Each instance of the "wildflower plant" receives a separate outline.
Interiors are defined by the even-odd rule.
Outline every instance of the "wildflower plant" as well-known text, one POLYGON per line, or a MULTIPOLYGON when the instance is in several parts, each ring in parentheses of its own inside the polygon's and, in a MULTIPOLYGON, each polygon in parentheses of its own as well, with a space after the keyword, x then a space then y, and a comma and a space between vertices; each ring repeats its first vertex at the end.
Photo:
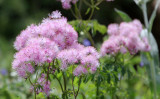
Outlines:
MULTIPOLYGON (((51 91, 53 90, 52 86, 54 78, 58 82, 62 92, 59 97, 65 99, 72 98, 76 99, 79 95, 81 88, 81 83, 87 84, 90 81, 95 85, 96 95, 95 94, 96 99, 100 99, 104 98, 106 93, 113 97, 118 97, 115 92, 121 91, 122 87, 120 84, 122 80, 131 79, 133 65, 140 63, 140 62, 150 67, 148 71, 149 77, 151 77, 151 80, 154 91, 154 99, 157 99, 157 91, 156 87, 158 83, 156 77, 157 73, 154 66, 159 66, 158 48, 155 39, 151 33, 153 21, 155 17, 157 8, 159 3, 159 0, 151 17, 150 21, 148 21, 146 9, 146 5, 147 1, 139 0, 134 0, 142 9, 144 16, 145 22, 145 26, 137 19, 132 20, 128 15, 121 11, 116 9, 115 10, 121 17, 124 21, 119 24, 115 23, 110 24, 108 28, 97 21, 92 19, 94 11, 99 9, 98 6, 102 3, 111 3, 108 1, 115 1, 113 0, 90 0, 90 2, 86 0, 57 0, 62 3, 62 7, 67 10, 71 10, 72 14, 76 19, 69 22, 66 17, 62 16, 61 12, 57 10, 48 15, 48 17, 43 19, 41 23, 37 24, 32 24, 29 26, 18 35, 14 43, 14 47, 17 51, 14 56, 12 67, 17 73, 21 77, 27 80, 31 85, 30 90, 35 93, 35 99, 36 99, 37 94, 44 93, 47 98, 57 98, 51 91), (100 47, 97 47, 98 44, 94 42, 93 38, 97 33, 101 33, 101 35, 107 35, 100 47), (83 17, 81 13, 80 7, 83 3, 89 7, 86 10, 86 14, 89 15, 88 20, 83 20, 83 17), (135 63, 130 63, 131 59, 135 61, 135 63), (75 87, 75 81, 78 84, 75 87), (83 40, 78 39, 80 36, 83 40), (141 62, 140 60, 139 53, 141 56, 141 62), (80 44, 83 42, 84 45, 80 44)), ((83 98, 86 95, 82 94, 83 98)))

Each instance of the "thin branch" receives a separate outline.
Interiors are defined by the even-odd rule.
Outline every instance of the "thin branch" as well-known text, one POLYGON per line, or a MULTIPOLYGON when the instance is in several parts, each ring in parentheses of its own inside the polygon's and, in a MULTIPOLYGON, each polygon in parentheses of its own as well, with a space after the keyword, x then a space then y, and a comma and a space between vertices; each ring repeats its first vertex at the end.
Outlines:
MULTIPOLYGON (((48 83, 49 75, 50 63, 49 64, 47 74, 47 85, 48 83)), ((47 99, 49 99, 49 96, 47 96, 47 99)))
POLYGON ((63 94, 63 88, 62 84, 58 78, 54 75, 54 76, 57 80, 58 81, 61 88, 63 94))
POLYGON ((89 3, 85 0, 82 1, 88 6, 91 7, 90 3, 89 3))
POLYGON ((35 86, 30 79, 30 78, 29 76, 29 81, 34 88, 35 98, 36 99, 36 91, 35 86))
POLYGON ((77 19, 79 18, 75 15, 75 14, 71 8, 70 10, 73 16, 77 19))
POLYGON ((79 81, 78 86, 78 90, 76 95, 76 99, 77 97, 79 92, 81 81, 82 77, 81 75, 79 81))
POLYGON ((153 24, 153 22, 156 16, 156 13, 160 4, 160 0, 157 0, 156 5, 153 12, 152 11, 151 17, 149 21, 149 32, 151 32, 153 24))
POLYGON ((73 73, 72 75, 72 85, 73 89, 74 99, 76 99, 76 96, 74 86, 74 82, 73 84, 74 80, 73 73))
POLYGON ((142 4, 142 8, 144 19, 145 25, 148 30, 149 24, 148 19, 147 10, 146 3, 144 3, 142 4))
POLYGON ((94 5, 97 6, 101 4, 104 0, 101 0, 94 5))
POLYGON ((64 85, 64 89, 66 92, 66 81, 65 76, 63 71, 62 76, 63 74, 64 85))
POLYGON ((32 86, 34 86, 34 85, 30 79, 31 78, 28 78, 30 83, 31 83, 32 86))

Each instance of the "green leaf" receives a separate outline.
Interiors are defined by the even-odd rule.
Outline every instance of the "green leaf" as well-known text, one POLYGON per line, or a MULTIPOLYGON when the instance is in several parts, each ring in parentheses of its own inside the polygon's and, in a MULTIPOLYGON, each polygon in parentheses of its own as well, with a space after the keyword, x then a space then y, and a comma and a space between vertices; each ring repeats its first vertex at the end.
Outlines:
POLYGON ((85 14, 86 15, 90 12, 91 8, 88 8, 85 14))
POLYGON ((75 20, 68 22, 73 26, 75 30, 79 33, 82 31, 84 32, 85 31, 90 31, 91 30, 92 35, 95 36, 97 32, 101 33, 103 36, 107 31, 107 27, 106 26, 99 23, 98 22, 97 20, 83 21, 85 20, 75 20))
POLYGON ((96 35, 97 31, 103 35, 107 32, 107 27, 104 25, 97 23, 99 22, 95 20, 91 21, 93 22, 93 33, 92 33, 94 37, 96 35))
POLYGON ((120 16, 123 20, 124 21, 129 22, 133 20, 129 17, 129 15, 124 12, 117 9, 114 10, 120 15, 120 16))
POLYGON ((96 6, 96 10, 99 10, 101 8, 97 7, 96 6))

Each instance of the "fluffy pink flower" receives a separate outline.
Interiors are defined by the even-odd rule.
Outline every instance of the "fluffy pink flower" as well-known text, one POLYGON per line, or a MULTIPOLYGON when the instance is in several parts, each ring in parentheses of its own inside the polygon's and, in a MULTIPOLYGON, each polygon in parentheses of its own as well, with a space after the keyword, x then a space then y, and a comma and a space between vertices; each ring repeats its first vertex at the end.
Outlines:
POLYGON ((74 4, 79 0, 58 0, 61 1, 62 5, 64 9, 70 9, 71 7, 71 3, 74 4))
POLYGON ((119 33, 119 25, 117 24, 110 24, 108 27, 108 33, 110 36, 114 35, 118 35, 119 33))
POLYGON ((76 67, 73 73, 75 76, 79 76, 83 74, 87 74, 88 72, 86 68, 84 66, 80 65, 76 67))
MULTIPOLYGON (((58 19, 53 19, 47 18, 43 20, 41 24, 37 25, 33 25, 29 26, 26 30, 22 31, 20 35, 17 37, 15 43, 14 41, 14 45, 15 49, 19 51, 20 50, 25 47, 27 41, 31 38, 44 37, 50 39, 50 40, 55 42, 59 47, 59 49, 64 49, 70 46, 72 46, 72 44, 76 43, 78 38, 78 34, 77 33, 71 25, 67 23, 67 19, 63 17, 62 17, 58 19)), ((54 12, 53 15, 50 16, 53 17, 55 16, 58 17, 59 15, 55 15, 55 14, 56 13, 58 13, 58 12, 54 12)))
POLYGON ((70 46, 66 48, 68 49, 73 49, 82 50, 85 46, 76 42, 77 43, 74 43, 70 46))
POLYGON ((75 74, 73 75, 77 75, 84 74, 83 72, 82 74, 82 70, 85 70, 83 71, 87 70, 87 72, 84 73, 86 73, 89 71, 88 70, 92 73, 94 73, 97 69, 99 66, 99 60, 98 60, 100 56, 96 50, 95 48, 91 47, 85 47, 83 46, 82 48, 82 45, 80 45, 77 43, 78 45, 76 46, 80 46, 80 47, 81 49, 72 48, 60 51, 57 57, 57 59, 61 60, 61 67, 59 67, 63 70, 66 70, 68 66, 77 66, 73 73, 75 74), (80 67, 78 66, 76 65, 80 65, 80 67), (81 71, 78 71, 79 70, 81 71))
POLYGON ((148 43, 147 39, 142 39, 140 38, 140 34, 142 30, 142 25, 139 20, 136 20, 136 19, 131 22, 122 22, 120 25, 116 24, 112 24, 108 26, 108 29, 109 39, 105 41, 102 45, 101 50, 101 55, 103 56, 107 54, 111 54, 113 55, 119 52, 121 52, 123 54, 127 52, 128 50, 130 53, 131 54, 135 54, 139 51, 149 51, 150 47, 148 43))
POLYGON ((81 63, 83 66, 86 66, 86 68, 90 69, 91 73, 94 73, 97 69, 99 66, 99 62, 97 58, 91 55, 90 55, 86 57, 84 57, 82 58, 81 63))
POLYGON ((71 65, 77 63, 79 60, 79 52, 75 49, 65 49, 67 50, 63 50, 60 52, 59 53, 57 57, 57 59, 58 59, 62 61, 62 68, 65 69, 64 67, 66 67, 65 64, 66 64, 70 65, 71 63, 71 65))
POLYGON ((94 47, 89 46, 87 47, 83 47, 85 48, 81 49, 79 53, 80 53, 81 58, 84 57, 86 57, 90 55, 96 57, 98 60, 100 56, 99 54, 94 47))
POLYGON ((23 30, 19 36, 17 36, 15 43, 14 41, 14 46, 17 51, 18 51, 23 48, 24 48, 25 44, 28 39, 29 38, 33 36, 32 33, 34 33, 36 27, 37 26, 33 24, 29 26, 28 26, 26 30, 23 30))
POLYGON ((58 19, 56 18, 61 18, 62 14, 57 10, 55 12, 54 10, 51 14, 47 15, 50 17, 48 18, 58 19))
MULTIPOLYGON (((32 38, 27 41, 25 47, 15 54, 14 58, 15 58, 12 64, 12 68, 19 72, 22 70, 24 71, 24 68, 31 73, 33 73, 34 69, 34 67, 32 70, 31 64, 28 63, 34 63, 36 65, 40 65, 45 63, 46 62, 52 62, 56 57, 59 50, 58 51, 58 47, 57 44, 46 38, 41 38, 41 37, 39 38, 32 38)), ((20 75, 21 77, 21 74, 20 75)))
POLYGON ((112 54, 113 55, 116 54, 120 50, 121 45, 123 45, 123 42, 121 41, 122 39, 116 36, 112 36, 112 37, 110 37, 108 40, 105 41, 104 43, 102 44, 102 47, 101 47, 101 54, 103 57, 105 54, 112 54), (122 44, 121 44, 122 43, 122 44))

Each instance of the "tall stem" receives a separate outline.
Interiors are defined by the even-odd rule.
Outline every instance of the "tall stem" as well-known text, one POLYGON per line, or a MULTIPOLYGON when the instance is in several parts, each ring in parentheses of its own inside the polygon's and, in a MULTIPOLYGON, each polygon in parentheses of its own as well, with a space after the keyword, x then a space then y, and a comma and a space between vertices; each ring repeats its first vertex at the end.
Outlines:
POLYGON ((94 41, 92 37, 88 31, 84 31, 87 33, 88 38, 90 41, 92 45, 92 46, 96 46, 95 45, 94 41))
POLYGON ((68 99, 66 92, 67 90, 66 91, 67 87, 66 85, 67 85, 66 79, 64 73, 65 72, 62 72, 64 83, 64 91, 62 92, 65 92, 65 98, 68 99))
POLYGON ((96 99, 99 99, 99 84, 97 82, 97 84, 96 88, 97 86, 96 91, 96 99))
POLYGON ((97 6, 103 2, 105 0, 101 0, 94 5, 97 6))
POLYGON ((66 81, 65 76, 63 71, 62 75, 63 74, 64 85, 64 89, 66 92, 66 81))
POLYGON ((35 99, 36 99, 36 91, 35 93, 35 99))
MULTIPOLYGON (((151 75, 153 84, 154 92, 154 99, 157 99, 157 96, 156 85, 157 87, 156 82, 156 75, 154 63, 152 59, 151 58, 150 64, 151 62, 150 66, 151 70, 151 75)), ((145 1, 142 5, 142 9, 144 18, 145 25, 147 29, 147 31, 148 29, 149 30, 150 27, 148 26, 150 25, 148 19, 147 10, 146 3, 145 1)), ((149 36, 151 32, 148 31, 148 32, 149 34, 149 36)), ((151 31, 151 30, 150 29, 150 31, 151 31)), ((148 36, 148 38, 149 38, 149 37, 148 36)), ((150 39, 149 40, 150 42, 150 39)), ((151 55, 151 57, 152 57, 152 56, 151 55)))
MULTIPOLYGON (((50 63, 49 64, 47 74, 47 85, 48 83, 49 75, 50 63)), ((49 96, 47 96, 47 99, 49 99, 49 96)))
POLYGON ((78 86, 78 90, 76 94, 76 98, 77 98, 80 88, 82 76, 81 75, 79 81, 78 86))
POLYGON ((73 89, 74 99, 76 99, 76 96, 74 86, 74 78, 72 73, 72 85, 73 89))
POLYGON ((145 25, 148 30, 149 23, 148 20, 147 10, 146 3, 145 1, 142 5, 142 9, 144 18, 145 25))
POLYGON ((154 20, 156 16, 156 13, 160 4, 160 0, 157 0, 156 5, 153 12, 152 13, 151 17, 149 21, 149 32, 151 32, 153 25, 154 20))
POLYGON ((89 20, 92 18, 95 8, 96 7, 93 0, 91 0, 91 9, 92 7, 91 13, 88 19, 89 20))
POLYGON ((55 74, 54 76, 57 80, 61 88, 62 94, 63 92, 63 87, 61 82, 56 76, 55 74))
POLYGON ((155 67, 152 59, 151 61, 151 74, 153 81, 154 93, 154 99, 157 99, 157 90, 156 92, 157 86, 156 88, 157 84, 156 86, 156 80, 155 67))
POLYGON ((29 79, 29 81, 34 88, 34 94, 35 92, 34 96, 35 94, 35 99, 36 99, 36 89, 34 85, 30 79, 31 78, 27 78, 29 79))

